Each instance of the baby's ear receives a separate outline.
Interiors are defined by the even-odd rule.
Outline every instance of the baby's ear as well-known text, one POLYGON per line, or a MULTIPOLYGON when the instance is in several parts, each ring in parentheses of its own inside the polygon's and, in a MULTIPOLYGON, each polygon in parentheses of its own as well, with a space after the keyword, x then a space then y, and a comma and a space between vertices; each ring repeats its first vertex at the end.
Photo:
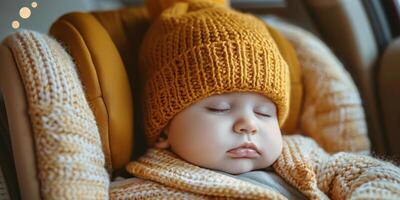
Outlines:
POLYGON ((164 128, 162 134, 165 134, 167 137, 168 134, 171 122, 170 120, 164 128))
POLYGON ((155 142, 155 147, 161 149, 166 149, 170 147, 170 145, 168 141, 168 138, 167 131, 165 128, 159 137, 156 143, 155 142))

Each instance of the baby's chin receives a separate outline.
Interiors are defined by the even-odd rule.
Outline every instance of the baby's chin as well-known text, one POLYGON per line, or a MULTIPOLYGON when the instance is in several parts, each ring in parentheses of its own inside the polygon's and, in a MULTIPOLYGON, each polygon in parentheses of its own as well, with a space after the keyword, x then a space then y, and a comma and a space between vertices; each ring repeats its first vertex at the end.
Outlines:
POLYGON ((251 162, 244 160, 239 160, 234 163, 235 164, 231 164, 224 166, 222 166, 219 168, 217 170, 225 172, 231 174, 236 175, 241 174, 255 170, 262 169, 264 169, 270 166, 271 165, 265 164, 261 166, 257 166, 252 162, 251 162))

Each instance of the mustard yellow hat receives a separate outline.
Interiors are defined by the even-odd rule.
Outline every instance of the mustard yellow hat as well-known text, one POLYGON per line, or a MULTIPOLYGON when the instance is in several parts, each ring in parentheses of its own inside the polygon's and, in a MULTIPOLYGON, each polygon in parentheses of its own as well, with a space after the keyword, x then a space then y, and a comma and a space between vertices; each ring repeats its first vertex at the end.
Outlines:
POLYGON ((270 99, 276 104, 279 123, 281 127, 288 115, 290 88, 289 68, 280 53, 264 22, 252 15, 238 12, 223 4, 204 0, 189 0, 184 2, 176 2, 161 12, 148 11, 153 15, 153 22, 145 36, 141 47, 139 56, 141 69, 145 80, 143 97, 145 132, 150 146, 154 144, 162 130, 175 115, 190 105, 207 97, 228 92, 256 92, 264 95, 270 99))

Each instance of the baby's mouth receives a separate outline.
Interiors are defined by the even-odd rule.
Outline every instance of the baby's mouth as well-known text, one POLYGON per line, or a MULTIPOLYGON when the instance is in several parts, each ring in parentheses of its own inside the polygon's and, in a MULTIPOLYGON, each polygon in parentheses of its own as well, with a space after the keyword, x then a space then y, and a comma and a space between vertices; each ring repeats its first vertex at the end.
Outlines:
POLYGON ((238 147, 231 149, 227 151, 228 156, 232 157, 233 158, 256 158, 260 156, 260 154, 256 146, 252 143, 244 143, 238 147))

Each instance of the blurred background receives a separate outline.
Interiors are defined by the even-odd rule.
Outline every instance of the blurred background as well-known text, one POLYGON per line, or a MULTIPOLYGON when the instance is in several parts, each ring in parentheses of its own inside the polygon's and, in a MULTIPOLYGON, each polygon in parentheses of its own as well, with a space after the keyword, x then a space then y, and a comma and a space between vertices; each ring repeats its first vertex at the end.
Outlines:
MULTIPOLYGON (((29 29, 36 30, 40 32, 47 33, 49 27, 57 18, 68 12, 77 11, 85 12, 90 11, 107 10, 129 6, 137 6, 143 4, 143 0, 1 0, 0 3, 0 40, 2 40, 5 36, 18 29, 29 29)), ((231 4, 236 8, 252 12, 269 13, 284 12, 289 5, 297 12, 291 12, 290 14, 298 19, 301 23, 304 16, 298 17, 300 15, 305 15, 297 7, 302 5, 295 1, 289 2, 282 0, 232 0, 231 4)), ((309 26, 306 23, 302 25, 309 26)))
POLYGON ((0 3, 0 39, 2 40, 5 36, 18 29, 22 28, 35 30, 46 33, 52 22, 65 13, 76 11, 84 11, 111 9, 121 7, 127 4, 141 3, 141 1, 134 1, 128 2, 116 0, 1 0, 0 3), (22 10, 22 15, 29 16, 27 19, 21 18, 20 11, 23 7, 29 8, 30 12, 26 10, 22 10), (13 21, 18 21, 19 25, 19 28, 15 29, 11 26, 13 21), (36 2, 36 7, 32 7, 32 2, 36 2))

